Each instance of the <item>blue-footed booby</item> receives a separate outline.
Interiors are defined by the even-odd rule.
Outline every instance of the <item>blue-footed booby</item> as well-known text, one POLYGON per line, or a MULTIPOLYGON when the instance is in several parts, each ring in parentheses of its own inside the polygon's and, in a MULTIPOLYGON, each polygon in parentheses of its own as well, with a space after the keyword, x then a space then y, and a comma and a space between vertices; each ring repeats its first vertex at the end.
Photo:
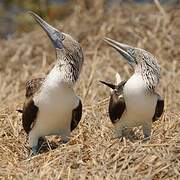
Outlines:
POLYGON ((41 18, 36 14, 32 12, 28 12, 36 21, 42 28, 47 34, 54 46, 56 54, 56 63, 52 69, 49 73, 45 78, 38 78, 30 80, 26 83, 26 99, 23 107, 22 114, 22 124, 25 131, 28 135, 28 141, 30 146, 32 150, 33 155, 37 154, 39 149, 38 144, 39 138, 50 135, 60 135, 63 142, 67 142, 70 137, 70 132, 76 128, 81 118, 82 114, 82 104, 80 98, 74 93, 73 87, 77 80, 79 76, 82 66, 84 59, 83 53, 79 43, 73 39, 70 35, 61 32, 50 25, 41 18))
POLYGON ((102 81, 101 82, 106 85, 112 89, 111 94, 109 105, 109 115, 111 120, 114 125, 115 129, 115 137, 123 137, 123 129, 135 127, 142 126, 143 130, 144 138, 148 140, 151 134, 152 124, 153 120, 154 121, 162 115, 164 107, 164 100, 160 95, 155 92, 155 87, 158 85, 160 77, 160 69, 155 57, 150 53, 143 49, 137 48, 124 44, 118 42, 109 38, 104 38, 105 42, 118 51, 124 58, 133 69, 135 73, 126 81, 121 81, 120 76, 116 75, 117 81, 116 85, 102 81))

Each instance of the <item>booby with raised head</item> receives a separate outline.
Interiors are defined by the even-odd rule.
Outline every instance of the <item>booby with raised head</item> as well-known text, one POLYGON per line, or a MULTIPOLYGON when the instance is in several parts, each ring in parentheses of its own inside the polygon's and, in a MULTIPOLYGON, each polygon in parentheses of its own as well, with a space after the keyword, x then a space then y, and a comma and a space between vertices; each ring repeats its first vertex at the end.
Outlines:
POLYGON ((73 87, 77 80, 81 71, 82 66, 84 59, 82 49, 79 43, 73 39, 70 35, 61 32, 50 25, 41 18, 36 14, 32 12, 28 12, 31 15, 47 34, 54 46, 56 54, 56 63, 52 69, 49 73, 45 78, 38 78, 30 80, 26 83, 26 99, 23 107, 22 114, 22 123, 24 129, 28 135, 28 141, 34 155, 38 153, 38 142, 40 137, 51 135, 60 135, 63 142, 67 142, 70 137, 70 132, 76 128, 81 118, 82 114, 82 104, 80 98, 74 93, 73 87))
POLYGON ((143 49, 137 48, 124 44, 118 42, 109 38, 104 38, 105 42, 109 44, 109 45, 117 50, 124 58, 133 69, 135 73, 126 81, 119 81, 117 85, 112 84, 102 81, 101 82, 106 85, 112 89, 111 94, 109 105, 109 115, 112 122, 114 124, 116 137, 123 137, 123 129, 135 127, 142 126, 143 130, 144 138, 149 139, 151 132, 152 126, 152 122, 158 119, 162 115, 164 108, 164 100, 160 95, 155 92, 155 87, 158 85, 160 77, 160 69, 155 57, 150 53, 143 49))

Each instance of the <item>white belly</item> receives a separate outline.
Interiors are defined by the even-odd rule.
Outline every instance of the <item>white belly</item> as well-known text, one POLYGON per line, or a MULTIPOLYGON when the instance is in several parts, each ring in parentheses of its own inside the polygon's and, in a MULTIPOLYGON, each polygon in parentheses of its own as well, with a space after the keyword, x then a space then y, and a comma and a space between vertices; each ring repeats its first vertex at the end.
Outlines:
POLYGON ((38 142, 39 137, 50 135, 60 135, 65 141, 70 135, 70 127, 72 114, 72 110, 76 108, 78 106, 79 100, 79 99, 75 94, 73 90, 71 85, 69 85, 63 81, 63 77, 62 73, 59 72, 59 70, 58 66, 55 66, 51 71, 47 77, 46 80, 42 86, 39 93, 33 98, 35 104, 38 108, 38 112, 34 127, 32 129, 29 134, 29 143, 31 147, 36 146, 38 142))
POLYGON ((56 106, 56 109, 52 110, 52 106, 49 106, 51 104, 47 104, 46 109, 39 107, 39 112, 38 117, 36 121, 35 125, 33 129, 37 134, 38 132, 39 136, 56 135, 60 135, 67 134, 67 136, 70 132, 70 127, 72 111, 72 107, 71 109, 62 110, 61 107, 63 106, 59 105, 59 110, 56 106), (49 109, 47 108, 49 107, 49 109))
POLYGON ((125 126, 130 127, 140 126, 147 122, 148 121, 152 121, 152 118, 154 114, 157 101, 157 97, 156 94, 150 93, 145 87, 144 81, 143 80, 140 74, 134 74, 127 82, 124 87, 124 90, 123 90, 126 106, 126 110, 123 114, 119 122, 125 126))
POLYGON ((70 129, 72 114, 72 110, 78 105, 79 101, 78 97, 75 95, 73 90, 71 89, 65 89, 61 88, 52 91, 48 91, 48 94, 46 91, 42 91, 37 97, 34 97, 34 101, 36 106, 38 106, 39 109, 36 121, 34 126, 30 133, 30 145, 32 146, 37 142, 34 142, 34 139, 38 139, 36 138, 39 137, 51 135, 59 135, 64 138, 69 137, 70 135, 70 129))

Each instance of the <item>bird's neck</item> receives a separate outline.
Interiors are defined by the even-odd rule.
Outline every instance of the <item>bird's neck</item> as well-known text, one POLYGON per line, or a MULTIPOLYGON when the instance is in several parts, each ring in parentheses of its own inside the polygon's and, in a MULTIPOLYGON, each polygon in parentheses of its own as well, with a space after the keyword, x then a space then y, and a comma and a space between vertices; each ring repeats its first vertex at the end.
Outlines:
POLYGON ((81 69, 81 63, 79 63, 78 58, 79 57, 74 57, 74 55, 75 54, 71 53, 65 49, 61 51, 57 51, 57 55, 56 53, 57 58, 57 62, 55 66, 56 69, 59 74, 61 81, 72 86, 75 84, 79 76, 81 69))
POLYGON ((147 86, 147 87, 150 91, 154 91, 155 87, 158 85, 160 77, 160 69, 157 63, 155 62, 142 61, 142 62, 138 64, 135 68, 135 73, 137 73, 141 74, 141 75, 147 86))
POLYGON ((64 64, 60 66, 57 64, 56 64, 47 76, 46 80, 46 84, 50 87, 53 88, 67 86, 71 88, 73 88, 73 86, 75 83, 72 79, 71 74, 68 70, 68 67, 65 67, 69 65, 64 64))
POLYGON ((145 91, 146 87, 146 83, 143 78, 141 73, 139 73, 135 72, 129 79, 126 83, 125 86, 126 91, 129 92, 138 93, 142 93, 142 91, 145 91))
POLYGON ((159 81, 159 77, 156 73, 156 72, 151 69, 148 69, 140 66, 136 68, 134 74, 135 76, 140 77, 141 77, 141 78, 144 82, 146 89, 152 92, 153 92, 159 81))

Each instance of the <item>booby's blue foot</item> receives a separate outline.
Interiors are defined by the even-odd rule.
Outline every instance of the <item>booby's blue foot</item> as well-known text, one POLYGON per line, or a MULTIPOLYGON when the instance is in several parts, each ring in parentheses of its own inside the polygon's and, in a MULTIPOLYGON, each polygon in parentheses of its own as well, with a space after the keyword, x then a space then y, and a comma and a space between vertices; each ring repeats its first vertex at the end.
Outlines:
POLYGON ((144 133, 146 132, 142 133, 144 134, 144 140, 143 138, 142 142, 146 142, 146 141, 150 140, 151 134, 149 130, 148 133, 144 133))
POLYGON ((68 142, 70 138, 67 136, 61 136, 61 143, 64 144, 68 143, 68 142))
POLYGON ((123 129, 116 129, 115 132, 115 136, 114 137, 122 140, 123 138, 123 129))
POLYGON ((67 144, 69 142, 67 140, 63 140, 62 143, 63 144, 67 144))
POLYGON ((144 134, 144 139, 150 138, 150 134, 144 134))
POLYGON ((43 137, 40 137, 38 140, 38 141, 37 145, 32 147, 31 150, 32 150, 31 153, 32 151, 31 156, 39 155, 38 154, 42 146, 42 144, 47 140, 43 137))
POLYGON ((152 123, 146 123, 148 124, 144 124, 143 127, 143 133, 144 137, 143 142, 148 141, 146 140, 150 140, 151 133, 152 123))
POLYGON ((145 133, 144 138, 142 141, 145 142, 149 140, 150 140, 150 135, 146 135, 145 133))
POLYGON ((38 154, 39 147, 37 146, 35 146, 31 148, 32 152, 31 156, 34 156, 38 154))

